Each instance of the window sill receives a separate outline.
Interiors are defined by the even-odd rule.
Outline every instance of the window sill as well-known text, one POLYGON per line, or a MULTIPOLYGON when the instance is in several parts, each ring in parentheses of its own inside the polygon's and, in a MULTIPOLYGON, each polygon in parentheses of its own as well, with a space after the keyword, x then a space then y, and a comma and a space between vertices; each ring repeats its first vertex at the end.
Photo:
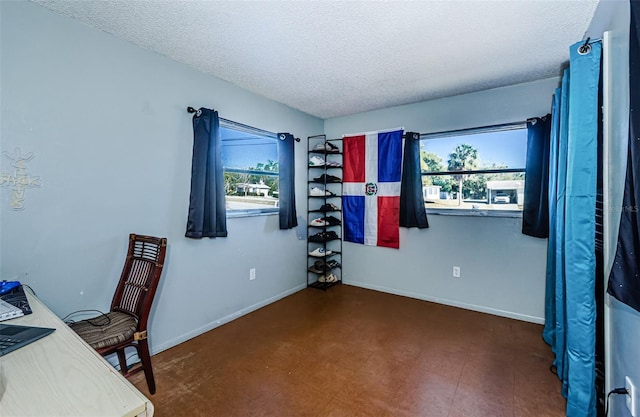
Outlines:
POLYGON ((227 211, 226 216, 228 218, 234 218, 255 217, 262 216, 279 215, 279 209, 267 209, 265 210, 239 210, 227 211))
POLYGON ((522 218, 522 210, 485 210, 463 209, 427 209, 427 215, 461 216, 476 217, 491 217, 514 218, 522 218))

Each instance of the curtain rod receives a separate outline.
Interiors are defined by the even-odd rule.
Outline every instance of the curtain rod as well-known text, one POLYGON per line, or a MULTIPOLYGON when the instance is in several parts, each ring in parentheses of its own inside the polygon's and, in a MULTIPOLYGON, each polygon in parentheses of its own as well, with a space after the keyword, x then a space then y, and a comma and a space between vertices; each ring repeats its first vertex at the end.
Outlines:
POLYGON ((437 132, 429 133, 420 133, 420 139, 430 139, 448 137, 456 136, 465 134, 489 132, 514 130, 517 129, 525 128, 528 120, 524 121, 479 127, 437 132))
MULTIPOLYGON (((419 140, 422 134, 415 132, 407 132, 401 136, 404 139, 408 139, 419 140)), ((325 139, 328 141, 340 141, 344 139, 342 138, 335 138, 331 139, 325 139)), ((324 136, 322 135, 315 135, 318 136, 324 136)))
MULTIPOLYGON (((237 126, 245 129, 251 131, 267 136, 276 138, 284 141, 284 137, 280 137, 278 134, 260 129, 229 120, 227 119, 221 118, 219 119, 229 124, 237 126)), ((187 106, 187 113, 196 113, 199 111, 191 106, 187 106)), ((301 138, 294 137, 295 142, 300 142, 301 138)))

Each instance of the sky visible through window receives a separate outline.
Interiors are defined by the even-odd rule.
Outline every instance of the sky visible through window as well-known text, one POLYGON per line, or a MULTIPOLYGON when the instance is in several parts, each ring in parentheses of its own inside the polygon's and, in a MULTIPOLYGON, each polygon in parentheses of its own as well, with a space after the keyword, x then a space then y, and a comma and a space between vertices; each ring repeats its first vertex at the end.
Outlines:
POLYGON ((265 164, 271 161, 278 162, 277 143, 275 139, 236 130, 220 127, 221 137, 223 145, 222 159, 224 168, 232 168, 241 169, 254 168, 260 163, 265 164))
POLYGON ((422 150, 437 154, 442 160, 442 164, 445 170, 450 153, 460 144, 465 144, 470 145, 478 151, 478 169, 485 167, 490 167, 493 163, 497 166, 511 168, 525 168, 526 155, 527 129, 512 130, 504 131, 462 135, 442 138, 427 139, 421 141, 422 150))
POLYGON ((252 215, 257 213, 278 212, 279 181, 278 170, 278 143, 275 135, 242 125, 222 126, 219 127, 222 143, 221 157, 224 169, 225 202, 227 213, 236 216, 252 215))

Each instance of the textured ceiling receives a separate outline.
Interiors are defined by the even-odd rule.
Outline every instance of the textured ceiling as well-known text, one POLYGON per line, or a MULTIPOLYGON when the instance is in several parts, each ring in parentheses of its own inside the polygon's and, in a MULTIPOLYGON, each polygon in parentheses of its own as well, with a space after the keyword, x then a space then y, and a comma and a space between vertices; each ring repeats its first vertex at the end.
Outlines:
POLYGON ((582 39, 590 23, 599 0, 511 1, 460 0, 440 1, 60 1, 32 0, 40 5, 217 77, 243 88, 321 118, 327 118, 535 80, 559 75, 562 64, 568 60, 568 46, 582 39))

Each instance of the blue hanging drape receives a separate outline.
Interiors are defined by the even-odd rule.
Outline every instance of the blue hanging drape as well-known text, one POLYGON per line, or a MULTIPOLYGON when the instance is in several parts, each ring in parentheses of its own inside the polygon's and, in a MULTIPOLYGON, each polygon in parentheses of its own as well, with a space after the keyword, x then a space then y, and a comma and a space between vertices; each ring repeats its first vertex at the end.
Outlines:
MULTIPOLYGON (((550 143, 548 200, 549 204, 549 235, 547 251, 546 285, 545 302, 545 325, 543 331, 543 338, 550 345, 555 356, 554 366, 560 376, 560 369, 563 358, 558 352, 559 343, 564 340, 563 333, 563 328, 556 329, 556 323, 564 323, 564 301, 556 303, 556 287, 563 284, 563 279, 556 280, 556 263, 560 255, 565 254, 561 249, 563 241, 558 238, 564 234, 558 231, 558 227, 564 224, 564 185, 567 180, 561 180, 562 187, 558 187, 558 180, 564 169, 560 171, 559 167, 566 167, 566 115, 561 113, 568 111, 567 101, 568 85, 568 71, 565 71, 562 80, 562 86, 556 89, 553 97, 552 108, 552 119, 550 143), (562 222, 558 220, 558 209, 560 209, 562 222), (561 153, 561 144, 565 144, 565 151, 561 153), (560 120, 565 120, 561 125, 560 120), (556 311, 557 304, 560 308, 556 311), (560 334, 556 338, 556 332, 560 334), (562 154, 564 159, 560 159, 562 154), (564 108, 561 103, 565 104, 564 108)), ((564 294, 564 290, 560 290, 559 294, 564 294)))
POLYGON ((596 417, 595 365, 595 318, 596 312, 595 293, 595 221, 598 148, 598 92, 600 73, 601 43, 593 43, 585 54, 578 51, 584 45, 581 41, 570 48, 570 68, 564 72, 561 88, 557 89, 553 99, 552 126, 549 171, 549 233, 544 338, 551 346, 555 356, 554 365, 562 382, 562 393, 567 399, 566 416, 571 417, 596 417))
POLYGON ((221 157, 221 142, 218 113, 212 109, 201 108, 193 115, 193 127, 194 137, 190 202, 185 236, 189 238, 201 238, 227 237, 225 197, 223 169, 221 157))
POLYGON ((549 206, 548 202, 549 152, 551 129, 551 114, 541 118, 537 118, 527 121, 527 128, 528 132, 525 177, 526 179, 524 193, 523 214, 522 233, 534 237, 547 238, 549 234, 549 206))
POLYGON ((640 218, 638 214, 640 202, 640 152, 640 125, 640 32, 637 27, 640 22, 640 4, 631 1, 631 14, 629 56, 629 76, 630 94, 629 133, 627 167, 623 200, 623 209, 620 222, 618 240, 614 262, 609 278, 607 292, 617 299, 640 312, 640 267, 638 255, 640 248, 640 218))
POLYGON ((294 157, 294 136, 288 133, 278 133, 279 180, 279 225, 280 229, 288 229, 298 226, 295 202, 295 185, 294 178, 295 174, 294 157))
POLYGON ((429 228, 422 191, 421 169, 420 158, 420 133, 410 132, 405 133, 405 139, 402 176, 401 182, 400 211, 399 226, 409 228, 413 227, 422 228, 429 228))

